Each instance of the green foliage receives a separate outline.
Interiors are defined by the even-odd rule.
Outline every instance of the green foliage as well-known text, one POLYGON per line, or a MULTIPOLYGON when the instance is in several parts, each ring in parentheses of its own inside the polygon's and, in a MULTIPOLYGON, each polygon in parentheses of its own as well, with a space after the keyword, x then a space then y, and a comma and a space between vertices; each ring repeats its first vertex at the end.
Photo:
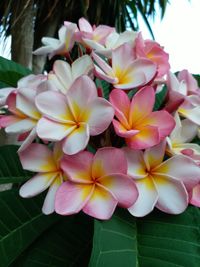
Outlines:
POLYGON ((31 71, 28 69, 10 60, 8 60, 2 57, 0 57, 0 88, 7 87, 16 87, 19 79, 29 74, 31 74, 31 71))
POLYGON ((26 181, 27 179, 31 177, 31 173, 24 170, 23 170, 18 156, 17 153, 18 146, 14 146, 9 145, 5 146, 0 147, 0 184, 11 183, 17 183, 26 181))
POLYGON ((153 110, 155 111, 159 109, 162 105, 164 102, 165 98, 167 94, 167 88, 165 85, 160 92, 156 94, 155 99, 155 103, 154 108, 153 110))
POLYGON ((96 83, 97 88, 100 89, 101 92, 103 97, 108 100, 109 99, 110 89, 110 84, 107 82, 103 80, 101 80, 97 78, 95 81, 96 83))
POLYGON ((151 215, 141 218, 135 218, 128 213, 127 211, 119 210, 115 213, 111 220, 107 221, 101 221, 95 220, 94 236, 93 241, 93 249, 89 267, 108 267, 112 266, 119 267, 123 266, 126 267, 175 267, 179 266, 186 267, 198 267, 200 262, 200 223, 200 212, 198 208, 190 207, 182 214, 177 216, 175 215, 168 215, 155 210, 151 215))

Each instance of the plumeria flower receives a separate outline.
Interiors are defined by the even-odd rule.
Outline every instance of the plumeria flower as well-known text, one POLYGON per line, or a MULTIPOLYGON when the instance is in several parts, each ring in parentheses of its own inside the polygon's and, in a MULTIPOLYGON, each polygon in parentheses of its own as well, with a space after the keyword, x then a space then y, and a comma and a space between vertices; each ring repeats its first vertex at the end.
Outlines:
POLYGON ((166 152, 171 155, 175 155, 182 154, 190 157, 198 163, 200 164, 200 147, 199 145, 194 143, 189 143, 193 140, 197 133, 198 128, 196 124, 187 119, 181 120, 177 112, 176 111, 174 119, 175 118, 176 125, 168 138, 167 136, 167 144, 168 144, 166 152))
POLYGON ((77 25, 73 23, 71 23, 69 24, 61 27, 58 32, 58 39, 50 37, 43 37, 42 40, 41 40, 44 45, 33 52, 34 55, 48 55, 49 59, 50 59, 55 55, 65 55, 73 48, 75 40, 74 37, 75 31, 77 31, 77 25))
POLYGON ((51 71, 48 75, 48 80, 52 85, 55 89, 53 90, 57 90, 65 94, 67 94, 66 93, 72 84, 75 80, 77 78, 83 75, 92 75, 92 72, 94 67, 92 59, 88 55, 84 55, 73 62, 71 66, 70 65, 70 64, 64 61, 60 60, 55 61, 54 65, 53 66, 53 71, 51 71))
POLYGON ((135 44, 135 40, 138 33, 134 31, 128 31, 128 30, 121 33, 113 32, 108 35, 105 41, 105 45, 100 44, 99 42, 94 40, 84 39, 84 41, 88 47, 95 51, 97 53, 106 57, 111 58, 113 50, 126 43, 129 43, 133 48, 135 44))
POLYGON ((53 213, 54 211, 55 195, 58 188, 61 184, 65 178, 62 171, 60 167, 60 161, 63 155, 62 150, 59 143, 55 143, 54 147, 52 152, 47 146, 40 144, 35 143, 30 145, 27 149, 19 153, 20 160, 24 169, 34 172, 37 172, 37 174, 29 180, 21 187, 19 192, 21 197, 27 198, 35 196, 39 194, 49 188, 47 195, 46 195, 42 209, 43 213, 47 215, 53 213))
POLYGON ((102 45, 104 45, 106 39, 109 34, 115 31, 115 28, 104 25, 99 25, 97 28, 94 24, 93 28, 88 21, 84 18, 80 18, 78 23, 79 27, 79 31, 76 32, 76 41, 81 42, 79 43, 87 44, 87 41, 93 41, 94 43, 98 43, 102 45))
POLYGON ((145 58, 135 59, 133 48, 130 44, 126 43, 112 51, 112 56, 111 60, 113 65, 111 66, 107 63, 95 53, 91 53, 94 59, 99 66, 95 65, 95 70, 96 76, 112 84, 115 88, 122 89, 130 89, 135 87, 142 86, 148 83, 152 80, 156 73, 156 65, 150 60, 145 58))
POLYGON ((55 209, 58 214, 67 215, 77 213, 82 210, 89 215, 96 218, 106 220, 111 217, 117 205, 126 208, 130 207, 136 201, 138 194, 135 184, 127 175, 127 161, 124 154, 120 149, 109 147, 98 150, 94 156, 91 152, 84 151, 72 156, 64 156, 61 162, 61 167, 68 178, 68 180, 61 185, 56 194, 55 209))
POLYGON ((179 114, 183 117, 187 118, 193 122, 198 125, 200 125, 200 97, 198 93, 196 93, 197 89, 195 90, 193 86, 189 88, 189 85, 194 84, 194 80, 193 80, 190 75, 188 79, 188 73, 186 77, 186 75, 181 74, 178 79, 173 73, 169 72, 167 79, 167 81, 169 92, 168 101, 165 109, 171 111, 177 110, 179 114), (184 77, 184 76, 187 78, 184 80, 178 80, 180 79, 184 77), (195 93, 191 92, 195 91, 195 93))
POLYGON ((164 50, 157 42, 150 40, 144 40, 141 34, 142 33, 139 33, 135 41, 135 49, 136 55, 139 59, 140 57, 144 58, 147 58, 153 61, 157 66, 157 73, 156 77, 159 78, 167 74, 170 68, 169 61, 169 56, 164 50))
POLYGON ((9 94, 6 101, 10 115, 5 115, 0 118, 0 126, 5 128, 6 133, 11 134, 17 134, 21 135, 26 134, 25 139, 21 146, 19 150, 25 149, 37 136, 36 131, 36 127, 37 123, 41 116, 40 112, 38 110, 35 105, 35 97, 37 93, 46 90, 46 87, 42 83, 47 79, 39 77, 35 76, 30 76, 25 80, 20 82, 21 87, 14 91, 9 94), (23 87, 22 85, 23 82, 23 87))
POLYGON ((131 214, 138 217, 144 216, 151 212, 156 207, 162 211, 172 214, 178 214, 183 212, 186 208, 188 204, 188 193, 200 180, 200 169, 193 160, 188 157, 179 155, 173 157, 163 162, 166 143, 164 141, 159 144, 142 152, 142 151, 133 150, 128 148, 124 148, 125 153, 128 161, 128 175, 132 177, 136 184, 139 194, 138 198, 133 206, 128 209, 131 214))
POLYGON ((200 183, 196 185, 192 190, 190 196, 190 204, 191 204, 200 208, 200 183))
POLYGON ((90 135, 94 136, 99 134, 106 130, 113 118, 114 114, 114 110, 110 103, 106 100, 97 96, 97 90, 93 81, 87 76, 82 76, 77 78, 67 92, 66 96, 58 92, 50 91, 39 94, 36 98, 36 103, 37 107, 43 116, 38 123, 37 128, 37 132, 39 137, 45 140, 52 141, 63 141, 63 151, 67 154, 71 155, 77 153, 82 150, 84 150, 88 143, 90 135))
POLYGON ((153 146, 157 144, 167 136, 171 133, 175 125, 174 119, 168 112, 164 111, 158 111, 152 112, 154 106, 155 100, 155 93, 152 87, 144 87, 137 92, 133 97, 131 103, 127 95, 124 91, 117 89, 113 90, 110 95, 110 100, 115 110, 115 115, 117 119, 113 119, 113 123, 116 134, 124 138, 125 138, 127 144, 130 148, 137 149, 144 149, 153 146))

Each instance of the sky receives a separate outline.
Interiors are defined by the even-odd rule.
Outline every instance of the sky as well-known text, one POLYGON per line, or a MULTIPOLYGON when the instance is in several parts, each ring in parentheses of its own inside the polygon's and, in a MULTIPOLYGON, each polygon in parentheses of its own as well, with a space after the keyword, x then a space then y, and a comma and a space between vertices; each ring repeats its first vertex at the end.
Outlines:
MULTIPOLYGON (((150 20, 150 23, 154 32, 155 40, 163 46, 168 54, 169 52, 171 69, 173 72, 182 70, 183 69, 188 69, 190 73, 196 74, 200 74, 200 8, 200 0, 170 0, 170 4, 168 4, 163 20, 160 20, 160 16, 157 15, 154 20, 155 21, 150 20)), ((144 38, 151 38, 147 28, 142 19, 139 16, 139 24, 144 38)), ((10 44, 10 38, 7 42, 7 46, 4 50, 0 39, 0 55, 9 58, 10 56, 9 48, 10 44)))

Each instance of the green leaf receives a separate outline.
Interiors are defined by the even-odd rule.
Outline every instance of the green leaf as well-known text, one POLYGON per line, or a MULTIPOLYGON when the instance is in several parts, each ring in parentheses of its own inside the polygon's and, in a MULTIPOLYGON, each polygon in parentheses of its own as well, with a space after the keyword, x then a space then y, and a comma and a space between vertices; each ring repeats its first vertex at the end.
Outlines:
POLYGON ((193 75, 196 80, 197 80, 199 88, 200 86, 200 75, 193 75))
POLYGON ((91 250, 92 243, 93 225, 93 220, 91 217, 81 214, 73 216, 68 216, 64 217, 56 224, 40 236, 10 267, 43 267, 47 266, 58 267, 64 266, 77 267, 87 267, 89 261, 91 250))
POLYGON ((155 111, 159 109, 162 105, 164 101, 167 94, 167 88, 168 87, 164 86, 159 93, 156 93, 155 98, 155 103, 154 108, 153 110, 155 111))
POLYGON ((0 254, 0 267, 6 267, 16 259, 30 244, 38 238, 40 234, 46 230, 60 218, 54 215, 50 216, 46 216, 41 213, 41 210, 43 199, 41 196, 30 199, 24 199, 19 196, 18 191, 14 190, 8 190, 0 193, 0 254))
POLYGON ((11 145, 8 145, 0 147, 0 184, 11 183, 17 183, 26 181, 26 180, 32 176, 32 174, 31 173, 24 170, 23 169, 20 162, 17 152, 18 146, 11 145))
POLYGON ((0 57, 0 80, 1 84, 0 85, 2 85, 2 83, 10 87, 16 87, 17 85, 18 80, 23 77, 32 73, 29 69, 25 68, 22 66, 18 64, 13 61, 0 57))
POLYGON ((193 207, 189 207, 182 215, 170 215, 162 213, 156 210, 151 214, 143 218, 135 218, 126 211, 118 210, 114 215, 110 221, 95 221, 92 256, 90 262, 90 267, 108 267, 112 266, 119 267, 137 267, 179 267, 198 267, 200 262, 200 209, 193 207))
POLYGON ((97 88, 101 90, 103 97, 108 100, 109 98, 110 88, 110 84, 107 82, 103 80, 97 79, 96 78, 96 82, 95 80, 97 88))

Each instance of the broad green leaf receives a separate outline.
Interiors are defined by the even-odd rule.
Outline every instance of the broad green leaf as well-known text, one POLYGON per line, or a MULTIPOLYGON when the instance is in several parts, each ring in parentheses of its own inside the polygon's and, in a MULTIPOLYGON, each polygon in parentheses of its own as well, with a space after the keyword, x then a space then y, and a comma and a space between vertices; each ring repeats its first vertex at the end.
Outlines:
POLYGON ((91 217, 81 214, 77 214, 79 215, 62 217, 62 219, 56 224, 45 232, 32 244, 28 248, 10 267, 43 267, 47 266, 62 267, 87 267, 89 261, 91 250, 92 243, 93 225, 93 220, 91 217))
POLYGON ((196 80, 197 80, 199 88, 200 86, 200 75, 193 75, 196 80))
POLYGON ((167 88, 165 85, 160 92, 155 95, 155 98, 154 111, 158 110, 162 105, 164 101, 167 94, 167 88))
POLYGON ((92 256, 90 262, 90 267, 108 267, 112 266, 119 267, 123 266, 124 267, 175 267, 198 267, 200 262, 200 209, 193 207, 189 207, 183 214, 177 215, 170 215, 157 211, 143 218, 136 219, 127 212, 120 210, 116 212, 110 221, 95 221, 92 256))
POLYGON ((18 64, 13 61, 0 57, 0 82, 7 85, 9 87, 16 87, 18 80, 23 77, 27 75, 31 74, 31 71, 28 69, 18 64))
POLYGON ((24 199, 19 196, 18 190, 13 190, 8 191, 0 192, 0 267, 7 267, 34 241, 46 230, 59 219, 59 216, 51 215, 53 216, 46 216, 41 213, 41 210, 43 199, 41 196, 29 199, 24 199))
POLYGON ((24 170, 23 169, 20 162, 17 152, 18 146, 11 145, 7 145, 5 146, 1 146, 0 149, 0 184, 11 183, 16 183, 23 182, 30 178, 32 174, 31 173, 24 170))
POLYGON ((103 80, 101 80, 97 78, 95 81, 96 83, 97 88, 101 90, 103 97, 108 100, 109 98, 110 88, 110 84, 107 82, 103 80))

